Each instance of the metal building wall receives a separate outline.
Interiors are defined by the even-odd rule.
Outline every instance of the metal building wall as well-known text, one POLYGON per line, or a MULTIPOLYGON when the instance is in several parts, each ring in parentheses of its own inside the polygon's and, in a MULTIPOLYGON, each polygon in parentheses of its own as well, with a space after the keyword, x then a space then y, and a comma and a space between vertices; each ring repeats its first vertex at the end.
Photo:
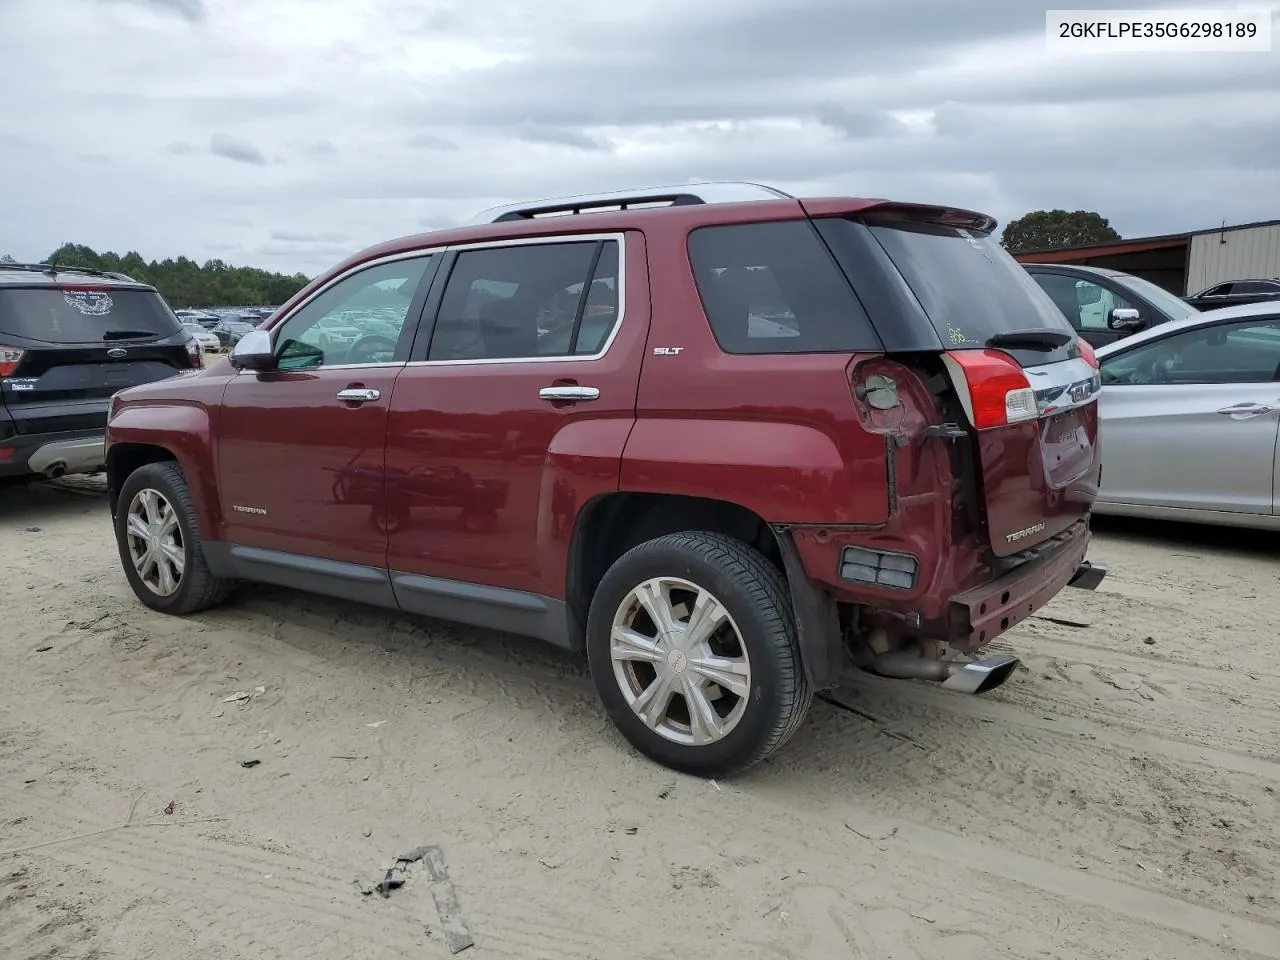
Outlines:
POLYGON ((1230 280, 1280 277, 1280 223, 1255 227, 1192 235, 1190 244, 1185 294, 1192 295, 1212 285, 1230 280))

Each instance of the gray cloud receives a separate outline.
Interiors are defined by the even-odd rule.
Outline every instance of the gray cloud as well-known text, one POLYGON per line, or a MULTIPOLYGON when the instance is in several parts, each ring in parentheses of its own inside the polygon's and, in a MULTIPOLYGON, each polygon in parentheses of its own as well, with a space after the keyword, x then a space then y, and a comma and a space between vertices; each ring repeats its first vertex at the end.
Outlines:
MULTIPOLYGON (((148 256, 210 257, 314 274, 359 245, 456 223, 492 203, 705 178, 769 181, 797 194, 882 196, 968 206, 1007 220, 1037 208, 1095 209, 1128 236, 1280 217, 1280 58, 1273 54, 1053 56, 1045 51, 1043 8, 1018 0, 702 0, 642 0, 604 7, 595 0, 361 0, 272 0, 271 6, 226 1, 114 0, 121 15, 101 16, 104 0, 0 0, 0 89, 39 90, 57 113, 35 98, 9 98, 0 125, 0 166, 27 186, 0 195, 0 248, 39 257, 67 238, 99 247, 136 248, 148 256), (171 9, 177 16, 137 17, 142 6, 171 9), (79 159, 91 155, 111 157, 110 166, 79 159)), ((1126 0, 1125 8, 1167 7, 1167 0, 1126 0)), ((1095 0, 1060 0, 1053 7, 1097 8, 1095 0)), ((1229 0, 1199 0, 1198 7, 1226 8, 1229 0)))
POLYGON ((349 238, 345 234, 337 233, 307 233, 285 230, 272 230, 269 237, 275 241, 290 243, 314 244, 321 243, 349 243, 349 238))
POLYGON ((424 149, 454 151, 459 149, 458 144, 451 140, 426 132, 421 132, 409 137, 406 141, 407 145, 414 148, 424 149))
POLYGON ((236 162, 264 166, 267 162, 266 158, 262 152, 249 141, 223 133, 214 133, 210 139, 210 153, 236 162))
POLYGON ((608 142, 571 128, 548 125, 531 122, 525 122, 516 126, 513 132, 517 138, 531 143, 558 146, 565 146, 588 151, 611 149, 612 145, 608 142))
POLYGON ((208 14, 208 10, 203 0, 102 0, 106 3, 131 3, 136 5, 149 7, 167 13, 172 14, 193 23, 204 20, 208 14))

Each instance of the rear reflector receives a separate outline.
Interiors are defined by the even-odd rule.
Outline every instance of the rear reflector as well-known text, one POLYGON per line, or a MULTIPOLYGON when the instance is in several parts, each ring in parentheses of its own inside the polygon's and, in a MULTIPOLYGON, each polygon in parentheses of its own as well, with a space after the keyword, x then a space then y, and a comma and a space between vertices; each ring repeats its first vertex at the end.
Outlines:
POLYGON ((16 348, 0 345, 0 377, 9 377, 15 372, 24 354, 23 350, 16 348))
POLYGON ((1017 361, 1004 352, 996 350, 960 350, 944 353, 943 358, 957 391, 974 427, 979 430, 994 428, 1038 418, 1039 409, 1035 393, 1017 361))
POLYGON ((841 578, 860 583, 904 589, 910 589, 915 586, 918 568, 917 558, 908 554, 877 551, 859 547, 848 546, 841 552, 841 578))
POLYGON ((6 461, 10 459, 15 451, 15 448, 0 448, 0 461, 6 461))

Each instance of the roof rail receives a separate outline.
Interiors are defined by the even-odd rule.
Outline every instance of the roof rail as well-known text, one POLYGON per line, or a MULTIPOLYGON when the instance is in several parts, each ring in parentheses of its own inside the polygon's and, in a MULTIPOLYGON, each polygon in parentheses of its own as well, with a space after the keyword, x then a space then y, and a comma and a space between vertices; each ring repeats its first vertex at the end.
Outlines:
POLYGON ((475 225, 608 210, 624 210, 637 208, 770 200, 787 200, 796 198, 775 188, 748 182, 707 182, 623 190, 614 192, 531 201, 497 206, 483 210, 469 221, 467 225, 475 225))
POLYGON ((105 271, 92 268, 68 265, 41 263, 22 263, 0 262, 0 269, 50 274, 55 275, 59 273, 76 273, 113 279, 129 282, 136 282, 133 277, 117 272, 105 271))

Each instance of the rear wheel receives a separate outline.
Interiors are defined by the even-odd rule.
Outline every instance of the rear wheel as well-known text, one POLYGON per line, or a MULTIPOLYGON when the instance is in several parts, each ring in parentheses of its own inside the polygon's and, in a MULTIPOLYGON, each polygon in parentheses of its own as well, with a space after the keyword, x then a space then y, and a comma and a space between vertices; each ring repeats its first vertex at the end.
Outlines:
POLYGON ((119 552, 126 576, 137 597, 150 608, 173 615, 186 615, 214 606, 223 601, 233 582, 213 576, 206 563, 200 543, 195 513, 184 475, 176 463, 165 462, 144 465, 127 478, 120 491, 115 521, 115 529, 119 552))
POLYGON ((805 717, 813 696, 800 663, 789 593, 781 574, 757 550, 729 537, 705 531, 666 535, 633 548, 610 567, 592 599, 587 630, 587 648, 593 679, 610 717, 629 742, 650 759, 682 772, 705 777, 725 776, 760 761, 787 741, 805 717))

